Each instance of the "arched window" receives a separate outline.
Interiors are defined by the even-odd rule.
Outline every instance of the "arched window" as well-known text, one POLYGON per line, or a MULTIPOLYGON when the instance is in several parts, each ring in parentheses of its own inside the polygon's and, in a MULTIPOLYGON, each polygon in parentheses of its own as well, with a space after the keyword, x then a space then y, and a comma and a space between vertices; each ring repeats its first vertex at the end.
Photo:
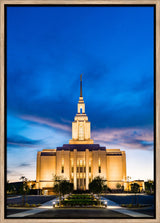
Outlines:
POLYGON ((82 114, 82 108, 80 108, 80 114, 82 114))

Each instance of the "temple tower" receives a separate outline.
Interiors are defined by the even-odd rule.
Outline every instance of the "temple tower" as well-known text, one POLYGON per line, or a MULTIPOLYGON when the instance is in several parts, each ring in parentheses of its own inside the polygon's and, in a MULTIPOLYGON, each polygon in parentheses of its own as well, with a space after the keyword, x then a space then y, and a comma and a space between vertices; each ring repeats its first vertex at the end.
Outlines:
POLYGON ((80 94, 79 101, 77 107, 77 113, 75 117, 73 122, 72 123, 72 138, 73 139, 69 140, 69 144, 92 144, 94 143, 92 139, 90 139, 91 135, 91 129, 90 131, 91 125, 89 121, 88 122, 88 117, 85 112, 85 105, 82 94, 82 74, 80 77, 80 94))

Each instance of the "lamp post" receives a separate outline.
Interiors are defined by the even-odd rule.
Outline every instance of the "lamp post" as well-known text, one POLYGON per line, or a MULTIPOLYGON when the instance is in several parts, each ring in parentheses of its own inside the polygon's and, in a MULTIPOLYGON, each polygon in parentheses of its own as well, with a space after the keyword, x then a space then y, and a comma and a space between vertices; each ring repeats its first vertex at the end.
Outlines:
POLYGON ((59 179, 55 180, 58 182, 58 186, 59 194, 59 207, 61 207, 61 197, 60 188, 60 184, 61 180, 59 179))

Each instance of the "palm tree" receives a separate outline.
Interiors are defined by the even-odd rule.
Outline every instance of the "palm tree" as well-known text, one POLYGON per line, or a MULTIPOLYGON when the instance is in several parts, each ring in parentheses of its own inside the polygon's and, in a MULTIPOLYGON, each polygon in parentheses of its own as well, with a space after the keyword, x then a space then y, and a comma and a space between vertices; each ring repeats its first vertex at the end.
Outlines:
POLYGON ((23 183, 21 190, 22 196, 22 204, 24 207, 25 203, 25 196, 29 189, 28 184, 27 186, 27 181, 28 181, 26 177, 25 176, 21 176, 20 179, 23 183))

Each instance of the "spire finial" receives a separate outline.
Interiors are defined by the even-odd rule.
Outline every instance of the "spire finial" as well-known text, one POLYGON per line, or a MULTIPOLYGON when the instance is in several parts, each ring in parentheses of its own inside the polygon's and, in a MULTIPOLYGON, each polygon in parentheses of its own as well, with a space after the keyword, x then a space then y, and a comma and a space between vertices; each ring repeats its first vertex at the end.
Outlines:
POLYGON ((80 97, 82 97, 82 73, 80 76, 80 97))

